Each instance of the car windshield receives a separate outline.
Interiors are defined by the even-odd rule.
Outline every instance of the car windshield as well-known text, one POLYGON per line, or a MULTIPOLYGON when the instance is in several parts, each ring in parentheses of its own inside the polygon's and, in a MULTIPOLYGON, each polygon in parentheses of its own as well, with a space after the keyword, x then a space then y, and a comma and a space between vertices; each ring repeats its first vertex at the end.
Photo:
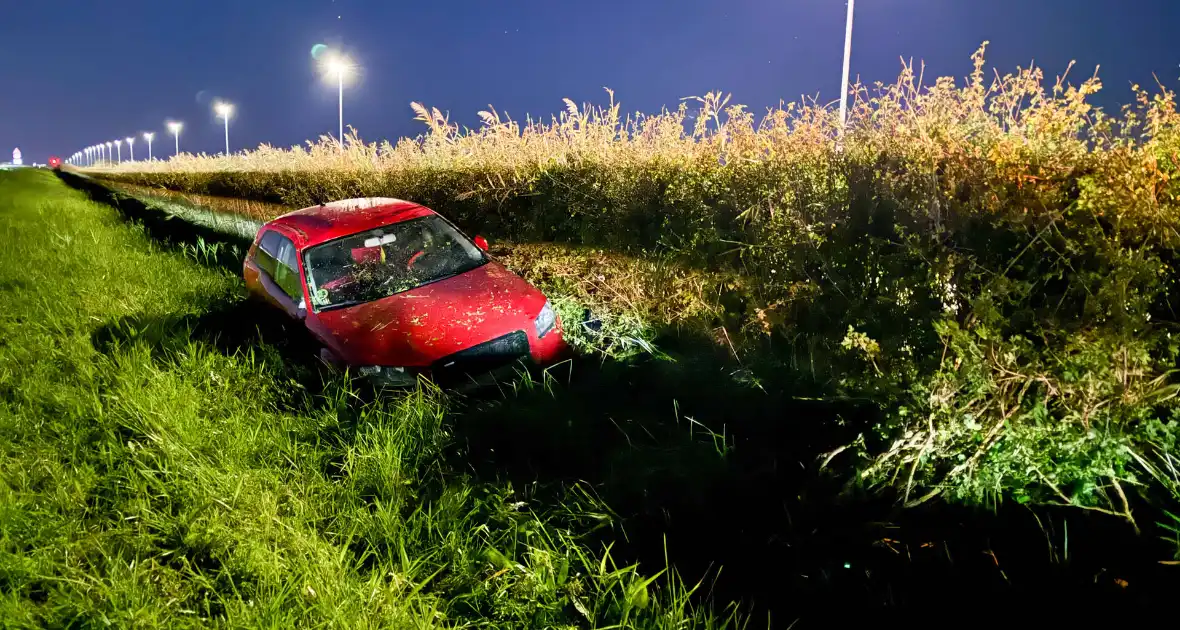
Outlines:
POLYGON ((351 235, 309 248, 303 255, 311 301, 317 310, 346 306, 380 299, 471 270, 486 263, 487 259, 481 250, 446 221, 437 215, 430 215, 351 235))

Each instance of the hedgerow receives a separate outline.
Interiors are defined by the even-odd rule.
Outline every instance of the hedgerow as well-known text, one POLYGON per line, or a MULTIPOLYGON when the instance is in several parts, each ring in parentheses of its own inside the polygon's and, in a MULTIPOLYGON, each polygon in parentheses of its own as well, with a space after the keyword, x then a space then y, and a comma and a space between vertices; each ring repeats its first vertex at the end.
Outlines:
POLYGON ((1112 115, 1089 103, 1102 86, 1096 75, 1072 86, 1064 75, 1048 83, 1038 67, 987 78, 982 47, 965 82, 944 76, 929 84, 909 65, 892 85, 858 86, 846 125, 829 109, 812 102, 786 104, 758 117, 715 92, 653 115, 622 115, 612 92, 606 107, 579 107, 567 99, 566 111, 548 121, 514 121, 489 108, 479 129, 461 129, 436 109, 413 105, 427 133, 393 143, 365 144, 353 133, 343 146, 329 138, 286 150, 266 146, 230 157, 192 156, 99 170, 119 182, 302 206, 349 196, 397 196, 429 204, 471 230, 520 242, 569 242, 718 272, 721 312, 711 323, 775 362, 776 369, 810 394, 871 400, 885 417, 849 450, 864 483, 895 487, 909 504, 937 496, 976 503, 1007 497, 1023 502, 1071 504, 1131 516, 1127 493, 1143 481, 1145 468, 1169 459, 1176 434, 1176 316, 1180 123, 1173 92, 1134 87, 1135 103, 1112 115))

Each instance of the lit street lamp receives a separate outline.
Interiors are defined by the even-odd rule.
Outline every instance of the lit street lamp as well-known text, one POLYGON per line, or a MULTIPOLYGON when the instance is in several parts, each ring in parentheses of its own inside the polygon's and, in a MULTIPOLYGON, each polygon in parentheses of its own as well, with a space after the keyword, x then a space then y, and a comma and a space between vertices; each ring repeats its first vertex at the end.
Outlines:
POLYGON ((152 143, 154 136, 154 132, 145 132, 143 135, 147 143, 148 147, 148 161, 151 162, 153 158, 152 157, 152 143))
POLYGON ((134 163, 134 155, 133 148, 135 137, 127 137, 126 140, 129 146, 130 154, 130 161, 134 163))
POLYGON ((233 112, 233 105, 225 102, 217 102, 214 107, 216 114, 224 120, 225 130, 225 154, 227 157, 230 155, 229 148, 228 123, 229 119, 233 112))
POLYGON ((354 67, 351 62, 346 56, 339 54, 334 54, 324 62, 324 68, 329 77, 333 77, 337 80, 338 88, 338 121, 339 125, 338 130, 338 138, 342 151, 344 146, 343 127, 343 84, 345 76, 351 72, 354 67))
POLYGON ((183 123, 174 121, 171 121, 167 123, 168 130, 174 135, 175 141, 175 152, 174 156, 178 156, 179 150, 179 134, 183 127, 183 123))
POLYGON ((847 104, 849 89, 849 72, 853 25, 854 4, 855 0, 847 0, 847 14, 843 65, 842 92, 840 110, 841 133, 846 122, 847 110, 847 104))
POLYGON ((121 148, 122 140, 113 140, 114 144, 116 148, 117 154, 117 164, 121 164, 121 148))

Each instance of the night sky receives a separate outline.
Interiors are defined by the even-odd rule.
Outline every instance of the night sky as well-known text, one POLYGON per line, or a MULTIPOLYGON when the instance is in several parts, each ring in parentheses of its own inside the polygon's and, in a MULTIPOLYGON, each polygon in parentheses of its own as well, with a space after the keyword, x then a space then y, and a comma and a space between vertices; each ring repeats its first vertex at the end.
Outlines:
MULTIPOLYGON (((490 103, 516 117, 560 111, 563 98, 604 102, 603 86, 613 87, 625 110, 651 111, 718 88, 759 112, 783 99, 796 100, 803 94, 838 99, 846 3, 841 0, 505 0, 501 2, 350 0, 0 0, 0 162, 18 145, 28 161, 45 162, 50 153, 64 157, 86 145, 155 129, 157 154, 171 152, 163 122, 170 118, 185 121, 181 150, 217 152, 223 141, 221 124, 211 113, 211 100, 222 97, 238 106, 229 131, 234 150, 265 143, 288 146, 336 129, 336 88, 322 79, 309 53, 317 42, 344 48, 363 68, 357 84, 345 88, 345 118, 367 141, 420 133, 408 104, 413 99, 452 113, 452 120, 472 127, 478 123, 476 112, 490 103)), ((896 78, 900 56, 927 62, 927 75, 968 75, 970 54, 984 40, 990 40, 989 63, 1005 71, 1035 60, 1051 78, 1075 58, 1079 82, 1099 64, 1106 87, 1098 102, 1110 108, 1129 100, 1131 83, 1151 84, 1153 71, 1173 90, 1180 75, 1180 0, 862 0, 857 4, 852 63, 853 75, 872 81, 896 78)))

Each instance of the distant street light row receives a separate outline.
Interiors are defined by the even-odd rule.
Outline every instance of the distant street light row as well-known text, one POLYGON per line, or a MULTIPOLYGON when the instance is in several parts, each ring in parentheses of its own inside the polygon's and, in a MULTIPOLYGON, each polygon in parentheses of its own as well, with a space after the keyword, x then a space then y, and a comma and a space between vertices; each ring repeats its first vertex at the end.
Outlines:
MULTIPOLYGON (((338 124, 338 139, 343 151, 343 95, 344 79, 356 68, 344 54, 332 53, 321 64, 326 76, 337 80, 339 93, 338 124)), ((840 115, 841 134, 846 123, 853 22, 855 0, 847 0, 847 11, 841 89, 840 115)), ((66 162, 75 165, 91 165, 102 162, 110 162, 110 153, 112 142, 107 141, 84 149, 73 154, 66 162)), ((225 131, 225 155, 229 156, 229 120, 235 110, 233 105, 223 101, 219 101, 214 104, 214 110, 217 116, 223 119, 225 131)), ((176 140, 174 156, 179 154, 179 134, 184 124, 170 120, 166 125, 176 140)), ((121 162, 121 140, 114 140, 117 162, 121 162)), ((151 150, 152 132, 148 132, 143 134, 148 143, 149 160, 152 159, 151 150)), ((131 154, 131 160, 134 161, 133 144, 135 139, 129 136, 127 140, 131 154)))
MULTIPOLYGON (((113 140, 92 145, 74 153, 65 163, 77 166, 89 166, 105 163, 121 163, 121 147, 123 140, 113 140), (112 160, 112 144, 115 152, 112 160)), ((338 53, 331 53, 323 62, 321 66, 326 77, 336 81, 338 88, 338 139, 343 150, 343 91, 345 77, 351 74, 355 67, 347 57, 338 53)), ((216 101, 213 106, 214 113, 224 121, 225 155, 230 155, 229 132, 229 121, 234 112, 234 105, 224 101, 216 101)), ((183 126, 182 122, 168 121, 165 126, 175 139, 174 157, 179 155, 179 136, 183 126)), ((144 132, 143 136, 148 145, 148 161, 153 160, 152 149, 153 132, 144 132)), ((134 161, 134 145, 135 137, 124 138, 128 145, 130 161, 134 161)))
MULTIPOLYGON (((134 148, 135 137, 131 136, 121 140, 102 142, 83 149, 74 153, 65 163, 77 166, 88 166, 112 161, 111 154, 112 144, 115 151, 115 163, 121 163, 121 145, 125 140, 129 148, 129 155, 130 161, 135 161, 134 148)), ((169 121, 166 126, 176 138, 175 155, 179 155, 179 135, 184 123, 169 121)), ((142 137, 147 141, 148 157, 149 162, 154 159, 152 145, 155 136, 155 132, 143 132, 142 137)))

